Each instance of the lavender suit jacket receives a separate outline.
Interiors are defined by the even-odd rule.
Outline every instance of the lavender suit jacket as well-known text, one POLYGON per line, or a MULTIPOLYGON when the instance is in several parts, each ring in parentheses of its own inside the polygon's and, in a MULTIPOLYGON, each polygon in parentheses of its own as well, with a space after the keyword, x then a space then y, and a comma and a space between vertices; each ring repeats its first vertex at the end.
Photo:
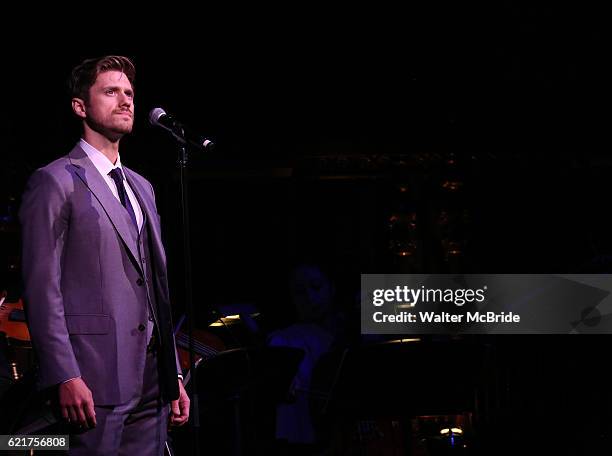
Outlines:
POLYGON ((84 151, 77 145, 69 154, 36 171, 29 180, 20 211, 23 241, 23 264, 25 308, 33 345, 39 359, 41 388, 50 387, 80 375, 92 391, 95 405, 113 405, 127 402, 140 392, 146 355, 146 331, 141 330, 147 319, 147 292, 155 294, 161 347, 159 359, 161 366, 160 386, 163 397, 168 401, 178 398, 177 373, 178 369, 168 293, 166 261, 152 186, 144 177, 124 167, 124 173, 140 204, 149 228, 152 279, 149 284, 145 279, 138 255, 138 234, 128 213, 114 195, 84 151))

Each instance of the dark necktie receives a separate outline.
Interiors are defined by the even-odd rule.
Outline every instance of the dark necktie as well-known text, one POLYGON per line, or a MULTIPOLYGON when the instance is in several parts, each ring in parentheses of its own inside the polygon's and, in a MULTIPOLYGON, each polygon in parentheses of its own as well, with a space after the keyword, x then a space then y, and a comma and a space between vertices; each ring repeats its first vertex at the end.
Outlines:
POLYGON ((127 210, 133 222, 138 230, 138 226, 135 213, 128 196, 123 182, 123 174, 120 168, 113 168, 109 173, 110 176, 114 181, 116 185, 121 203, 127 210))

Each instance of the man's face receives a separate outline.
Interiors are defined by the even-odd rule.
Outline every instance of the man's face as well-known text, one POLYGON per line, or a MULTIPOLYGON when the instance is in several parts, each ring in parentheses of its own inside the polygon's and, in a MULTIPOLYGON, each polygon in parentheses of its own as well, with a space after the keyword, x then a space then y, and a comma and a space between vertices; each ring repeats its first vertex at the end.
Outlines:
POLYGON ((132 86, 126 75, 119 71, 108 71, 99 74, 95 82, 89 90, 89 100, 84 103, 84 110, 83 114, 76 113, 83 117, 88 126, 93 130, 112 140, 119 140, 124 134, 132 132, 134 113, 134 94, 132 86))
POLYGON ((297 310, 300 320, 304 322, 314 322, 319 321, 326 317, 332 309, 333 293, 333 286, 329 280, 317 266, 301 265, 294 272, 291 283, 291 288, 292 298, 297 310))

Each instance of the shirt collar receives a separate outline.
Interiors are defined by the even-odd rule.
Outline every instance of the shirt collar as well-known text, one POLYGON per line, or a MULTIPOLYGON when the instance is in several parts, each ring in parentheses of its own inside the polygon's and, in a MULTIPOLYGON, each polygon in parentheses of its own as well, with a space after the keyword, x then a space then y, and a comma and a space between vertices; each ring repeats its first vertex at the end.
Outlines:
POLYGON ((79 144, 79 145, 85 152, 96 168, 102 176, 107 176, 110 171, 115 168, 121 168, 123 176, 125 176, 124 172, 121 165, 120 157, 119 154, 114 166, 109 159, 101 152, 81 138, 79 144))

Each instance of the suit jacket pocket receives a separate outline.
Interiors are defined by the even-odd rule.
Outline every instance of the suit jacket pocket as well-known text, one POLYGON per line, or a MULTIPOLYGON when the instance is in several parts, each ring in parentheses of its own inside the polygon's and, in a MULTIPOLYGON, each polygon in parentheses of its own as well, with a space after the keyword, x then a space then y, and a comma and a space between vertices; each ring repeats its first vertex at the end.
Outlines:
POLYGON ((65 317, 67 328, 69 334, 108 334, 110 329, 111 319, 110 315, 96 314, 66 314, 65 317))

